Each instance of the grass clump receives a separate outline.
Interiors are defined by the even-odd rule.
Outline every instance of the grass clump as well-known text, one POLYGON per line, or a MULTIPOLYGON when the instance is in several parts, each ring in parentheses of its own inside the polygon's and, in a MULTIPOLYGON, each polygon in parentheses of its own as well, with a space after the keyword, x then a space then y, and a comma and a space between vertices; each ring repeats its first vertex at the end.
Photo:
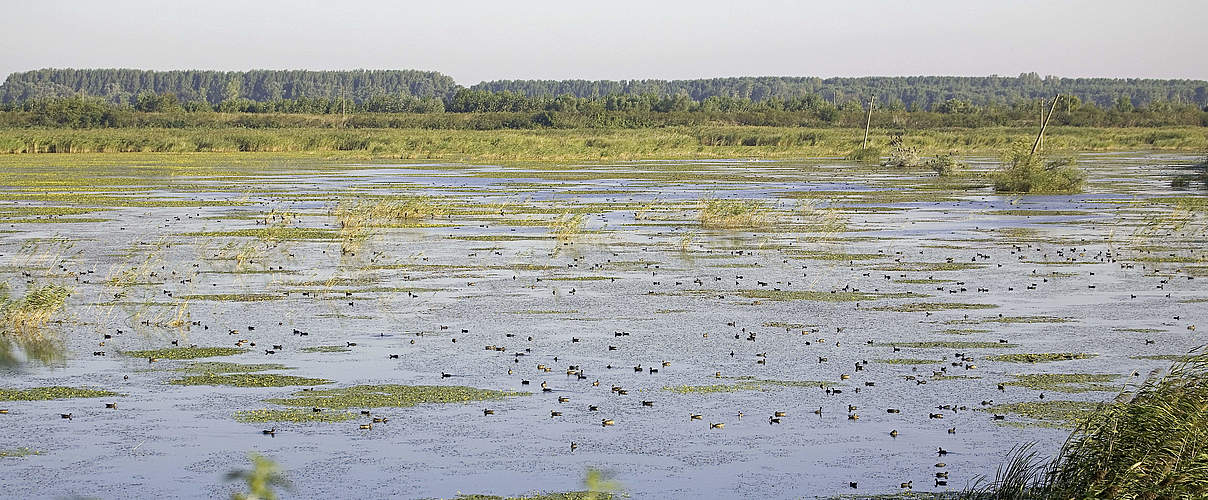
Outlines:
POLYGON ((176 347, 163 349, 145 350, 121 351, 119 352, 124 355, 134 357, 149 358, 172 359, 176 360, 235 355, 247 352, 248 349, 223 347, 176 347))
MULTIPOLYGON (((1026 445, 1013 451, 993 482, 978 484, 965 493, 965 497, 976 499, 1109 498, 1132 499, 1201 498, 1208 496, 1208 412, 1204 409, 1208 398, 1208 358, 1201 349, 1191 354, 1187 362, 1175 364, 1164 376, 1149 379, 1135 391, 1122 393, 1115 404, 1101 406, 1081 419, 1054 459, 1040 462, 1026 445)), ((1079 403, 1086 409, 1090 403, 1079 403)))
POLYGON ((1071 157, 1047 159, 1041 155, 1031 153, 1026 144, 1018 143, 1005 153, 1002 159, 1004 166, 993 175, 995 191, 1003 192, 1047 194, 1069 194, 1081 192, 1086 179, 1086 174, 1075 166, 1075 160, 1071 157))
POLYGON ((64 399, 109 397, 119 395, 114 392, 104 390, 85 388, 78 388, 59 386, 49 386, 24 389, 6 389, 0 388, 0 401, 38 401, 64 399))
POLYGON ((559 242, 564 242, 572 240, 583 234, 587 220, 587 215, 582 213, 574 214, 565 212, 550 222, 550 230, 559 242))
POLYGON ((19 458, 36 455, 41 455, 43 452, 25 447, 20 447, 20 448, 0 450, 0 458, 19 458))
POLYGON ((329 380, 286 375, 241 373, 221 374, 211 374, 188 376, 170 381, 172 385, 192 386, 199 385, 245 387, 273 387, 325 385, 333 382, 329 380))
POLYGON ((728 229, 749 228, 760 228, 772 224, 772 219, 769 211, 763 203, 753 200, 707 198, 700 201, 699 205, 700 209, 699 219, 702 226, 708 228, 728 229))
POLYGON ((1012 353, 1008 354, 992 355, 987 357, 986 360, 1008 362, 1019 362, 1034 363, 1086 359, 1096 357, 1098 354, 1082 353, 1012 353))
POLYGON ((34 359, 46 364, 63 358, 63 350, 56 336, 46 330, 46 326, 64 309, 70 290, 59 285, 48 285, 32 287, 22 297, 16 298, 12 297, 7 283, 0 283, 0 365, 8 365, 17 363, 19 352, 26 359, 34 359))
POLYGON ((344 388, 296 392, 289 398, 270 399, 266 402, 287 406, 330 408, 340 410, 352 408, 397 407, 406 407, 430 403, 456 403, 487 400, 499 400, 507 397, 529 395, 529 393, 521 392, 486 390, 463 386, 419 386, 397 385, 361 385, 344 388))
POLYGON ((325 411, 315 412, 311 409, 292 408, 288 409, 259 409, 239 411, 234 414, 234 419, 241 423, 308 423, 315 422, 330 423, 347 421, 356 418, 356 414, 345 411, 325 411))
POLYGON ((845 155, 845 159, 859 163, 870 164, 875 164, 879 162, 883 153, 880 148, 872 147, 861 147, 853 150, 845 155))

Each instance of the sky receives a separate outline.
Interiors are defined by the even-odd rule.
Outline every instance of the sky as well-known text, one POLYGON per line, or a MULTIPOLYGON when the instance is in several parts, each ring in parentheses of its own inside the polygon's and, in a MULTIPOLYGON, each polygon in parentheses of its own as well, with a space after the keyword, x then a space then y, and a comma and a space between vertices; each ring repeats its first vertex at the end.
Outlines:
POLYGON ((239 70, 256 69, 416 69, 441 71, 463 85, 498 79, 683 79, 728 76, 771 76, 1016 75, 1025 72, 1072 77, 1208 78, 1208 0, 995 0, 873 1, 702 0, 486 1, 458 0, 395 1, 385 0, 204 0, 2 0, 4 16, 0 16, 0 75, 46 67, 239 70))

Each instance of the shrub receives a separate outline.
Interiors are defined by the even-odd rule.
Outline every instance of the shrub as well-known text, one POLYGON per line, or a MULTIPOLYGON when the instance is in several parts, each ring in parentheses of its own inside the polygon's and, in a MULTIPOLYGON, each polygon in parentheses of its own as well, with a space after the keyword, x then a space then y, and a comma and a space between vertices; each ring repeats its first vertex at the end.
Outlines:
POLYGON ((1077 168, 1073 157, 1046 158, 1038 154, 1032 154, 1026 144, 1018 143, 1003 155, 1003 167, 993 175, 995 191, 1006 192, 1048 194, 1064 194, 1081 192, 1086 177, 1084 172, 1077 168))
POLYGON ((906 146, 903 141, 902 136, 898 135, 891 139, 888 159, 881 166, 887 166, 905 168, 916 167, 920 165, 920 156, 917 148, 906 146))
POLYGON ((940 176, 949 176, 959 174, 966 166, 964 163, 956 159, 952 155, 942 154, 928 160, 925 164, 926 167, 936 172, 940 176))

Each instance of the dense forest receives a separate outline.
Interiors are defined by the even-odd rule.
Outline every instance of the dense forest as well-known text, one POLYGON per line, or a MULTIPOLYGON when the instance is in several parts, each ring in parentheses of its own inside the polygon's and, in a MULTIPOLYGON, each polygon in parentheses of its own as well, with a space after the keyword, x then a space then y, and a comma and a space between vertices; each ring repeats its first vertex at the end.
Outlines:
POLYGON ((681 97, 682 102, 702 103, 714 98, 737 102, 791 101, 818 97, 838 108, 851 101, 863 104, 875 100, 881 108, 908 110, 936 111, 955 102, 978 107, 1001 106, 1063 94, 1102 108, 1123 107, 1145 108, 1158 104, 1208 106, 1208 81, 1182 80, 1039 77, 1035 72, 1012 77, 951 77, 943 76, 838 78, 794 77, 747 77, 682 80, 563 80, 505 80, 479 83, 467 89, 482 92, 469 94, 450 77, 439 73, 409 70, 356 70, 346 71, 258 70, 242 72, 200 71, 149 71, 129 69, 44 69, 11 74, 0 88, 0 103, 11 105, 33 100, 80 95, 98 97, 115 104, 134 105, 145 94, 171 94, 185 107, 218 109, 225 102, 230 109, 256 108, 255 104, 276 102, 273 112, 327 112, 318 108, 334 101, 341 107, 353 102, 365 111, 400 112, 436 112, 436 100, 447 108, 439 111, 462 112, 467 99, 486 93, 509 95, 492 102, 544 102, 564 95, 595 101, 641 97, 681 97), (518 100, 510 95, 538 99, 518 100))
POLYGON ((216 106, 223 102, 244 99, 256 102, 264 102, 282 99, 289 100, 346 98, 360 103, 381 96, 402 96, 423 99, 445 99, 458 89, 452 77, 435 72, 400 70, 309 71, 301 70, 258 70, 235 72, 184 70, 180 71, 150 71, 130 69, 42 69, 10 74, 0 89, 0 103, 15 103, 30 100, 83 94, 101 98, 117 104, 133 104, 141 94, 172 94, 182 102, 201 102, 216 106))

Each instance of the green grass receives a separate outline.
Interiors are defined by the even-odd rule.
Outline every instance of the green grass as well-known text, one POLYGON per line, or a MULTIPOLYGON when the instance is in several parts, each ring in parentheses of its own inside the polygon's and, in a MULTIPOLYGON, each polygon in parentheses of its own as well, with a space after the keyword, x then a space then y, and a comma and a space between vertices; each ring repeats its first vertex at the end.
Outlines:
POLYGON ((774 223, 773 214, 762 202, 755 200, 706 198, 699 202, 699 221, 703 227, 714 229, 758 229, 765 228, 774 223))
MULTIPOLYGON (((912 292, 898 293, 884 293, 837 291, 830 292, 820 291, 783 291, 760 289, 749 289, 751 290, 720 291, 714 292, 718 295, 734 295, 751 299, 778 301, 806 301, 829 302, 850 302, 897 298, 920 297, 925 297, 925 295, 912 292)), ((709 293, 706 291, 693 291, 693 293, 709 293)))
POLYGON ((116 396, 120 394, 111 391, 86 388, 78 388, 59 386, 49 386, 24 389, 8 389, 0 388, 0 401, 36 401, 81 398, 94 398, 116 396))
POLYGON ((1084 419, 1105 404, 1094 402, 1059 400, 1047 400, 1049 401, 1024 402, 995 405, 978 409, 988 413, 1017 415, 1029 419, 1043 421, 1065 427, 1073 427, 1079 419, 1084 419))
POLYGON ((195 386, 200 385, 246 387, 274 387, 297 386, 309 386, 329 384, 334 382, 324 379, 310 378, 286 375, 241 373, 233 373, 229 374, 210 374, 190 376, 172 380, 168 383, 174 385, 195 386))
POLYGON ((1092 358, 1097 356, 1097 354, 1083 353, 1012 353, 1010 354, 1004 354, 987 356, 985 359, 992 361, 1012 362, 1023 363, 1035 363, 1087 359, 1092 358))
POLYGON ((247 349, 223 347, 175 347, 162 349, 144 350, 120 351, 121 354, 132 357, 145 358, 174 359, 174 360, 236 355, 249 351, 247 349))
POLYGON ((297 392, 288 398, 271 399, 266 402, 286 406, 317 407, 341 410, 352 408, 405 407, 433 403, 457 403, 488 400, 498 400, 508 397, 529 395, 529 393, 519 392, 486 390, 462 386, 419 386, 397 385, 360 385, 344 388, 316 390, 297 392))
POLYGON ((1017 193, 1046 194, 1068 194, 1081 192, 1086 180, 1086 174, 1074 165, 1074 158, 1047 158, 1040 154, 1032 154, 1028 145, 1022 142, 1014 145, 1004 153, 1002 168, 993 175, 995 191, 1017 193))

